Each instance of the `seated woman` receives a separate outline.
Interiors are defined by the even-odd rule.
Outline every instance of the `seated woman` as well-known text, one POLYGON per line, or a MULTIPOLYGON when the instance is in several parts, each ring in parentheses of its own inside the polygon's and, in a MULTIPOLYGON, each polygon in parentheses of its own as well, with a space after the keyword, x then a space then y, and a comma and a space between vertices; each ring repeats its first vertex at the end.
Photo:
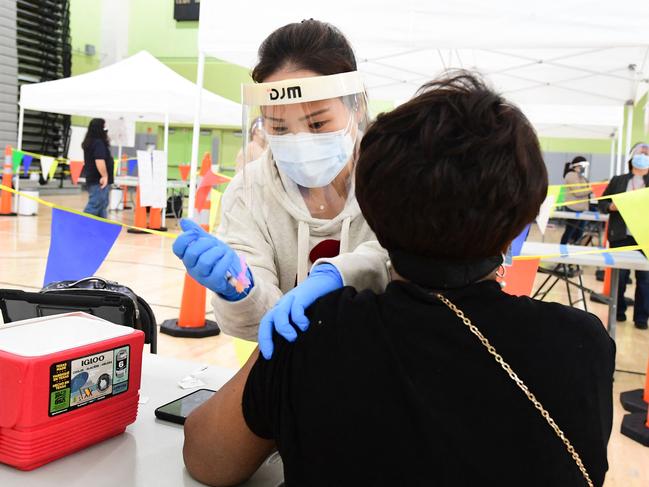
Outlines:
POLYGON ((194 478, 211 485, 230 485, 246 480, 275 448, 283 456, 286 486, 602 486, 607 468, 607 443, 611 429, 615 346, 597 317, 571 307, 504 294, 495 276, 502 273, 502 254, 527 223, 533 221, 546 194, 547 175, 536 135, 524 115, 470 74, 463 73, 425 85, 416 97, 377 119, 362 140, 356 174, 358 200, 366 219, 389 254, 397 278, 382 294, 345 288, 326 295, 307 310, 311 326, 291 343, 277 335, 271 361, 255 354, 235 377, 186 420, 184 454, 186 467, 194 478))

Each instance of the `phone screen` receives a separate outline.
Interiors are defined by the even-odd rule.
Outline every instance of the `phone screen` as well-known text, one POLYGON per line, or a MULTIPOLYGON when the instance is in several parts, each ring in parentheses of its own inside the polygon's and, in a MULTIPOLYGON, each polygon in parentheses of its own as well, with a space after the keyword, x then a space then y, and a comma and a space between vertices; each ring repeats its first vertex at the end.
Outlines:
POLYGON ((155 412, 160 419, 165 419, 183 424, 185 420, 190 413, 213 395, 216 391, 205 389, 201 389, 181 398, 157 408, 155 412))

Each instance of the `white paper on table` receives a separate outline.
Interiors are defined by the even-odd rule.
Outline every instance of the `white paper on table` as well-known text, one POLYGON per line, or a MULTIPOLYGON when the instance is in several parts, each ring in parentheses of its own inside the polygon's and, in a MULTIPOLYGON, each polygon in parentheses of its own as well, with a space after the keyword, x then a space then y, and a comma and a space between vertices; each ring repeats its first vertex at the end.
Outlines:
POLYGON ((40 158, 41 172, 45 180, 48 180, 51 167, 54 162, 54 158, 49 156, 41 156, 40 158))
POLYGON ((186 376, 178 382, 178 386, 183 389, 188 389, 202 387, 206 385, 202 380, 191 376, 186 376))
POLYGON ((155 201, 155 191, 153 178, 152 159, 150 151, 137 150, 138 177, 138 181, 140 192, 140 206, 146 207, 148 206, 152 206, 155 201))
POLYGON ((70 141, 68 146, 67 159, 75 161, 84 161, 84 153, 82 147, 82 143, 84 139, 87 129, 86 127, 72 126, 70 128, 70 141))
POLYGON ((121 118, 119 119, 106 119, 105 124, 108 131, 108 136, 113 146, 132 147, 135 145, 135 121, 131 120, 126 120, 121 118))
POLYGON ((154 189, 154 204, 150 205, 155 208, 166 208, 167 190, 167 160, 164 151, 154 150, 152 153, 152 178, 154 189))
POLYGON ((538 215, 536 219, 537 224, 542 234, 544 234, 551 214, 554 209, 555 203, 556 195, 552 194, 546 196, 546 198, 542 204, 538 215))

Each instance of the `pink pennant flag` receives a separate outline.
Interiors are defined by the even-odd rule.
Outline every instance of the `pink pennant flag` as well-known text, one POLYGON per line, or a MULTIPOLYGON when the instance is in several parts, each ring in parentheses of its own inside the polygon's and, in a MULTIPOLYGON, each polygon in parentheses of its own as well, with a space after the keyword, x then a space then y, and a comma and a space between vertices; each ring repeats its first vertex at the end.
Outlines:
POLYGON ((222 184, 229 181, 229 178, 218 175, 211 171, 208 171, 202 178, 196 194, 195 207, 199 212, 208 208, 207 199, 212 186, 219 184, 222 184))
POLYGON ((608 182, 602 182, 600 183, 595 183, 591 184, 591 189, 595 197, 601 197, 603 193, 608 185, 608 182))
POLYGON ((183 165, 179 165, 178 167, 182 181, 187 181, 190 171, 190 165, 184 164, 183 165))
POLYGON ((78 184, 77 183, 84 165, 84 161, 70 161, 69 163, 71 180, 74 185, 78 184))
POLYGON ((499 279, 499 281, 504 281, 505 285, 503 289, 506 293, 517 296, 531 296, 540 260, 535 258, 534 260, 514 260, 512 266, 506 267, 506 273, 503 279, 499 279))

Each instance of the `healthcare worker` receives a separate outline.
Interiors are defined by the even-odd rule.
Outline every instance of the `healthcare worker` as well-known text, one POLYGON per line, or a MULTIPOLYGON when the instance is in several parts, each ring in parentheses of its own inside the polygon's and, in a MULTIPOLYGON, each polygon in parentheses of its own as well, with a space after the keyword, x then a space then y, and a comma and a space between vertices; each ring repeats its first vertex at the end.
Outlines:
MULTIPOLYGON (((188 219, 180 222, 184 232, 174 242, 173 251, 181 259, 192 277, 215 293, 212 300, 216 320, 225 333, 248 340, 256 340, 260 320, 281 296, 307 277, 312 264, 319 259, 353 251, 364 242, 376 239, 363 217, 354 195, 354 169, 359 141, 367 124, 367 98, 351 47, 341 32, 331 25, 313 19, 284 26, 271 34, 259 47, 259 62, 252 72, 253 84, 242 86, 244 148, 248 146, 248 126, 260 116, 269 148, 257 160, 245 162, 243 169, 230 183, 223 196, 221 223, 214 238, 188 219)), ((372 281, 387 282, 388 268, 376 269, 374 253, 384 254, 372 243, 366 253, 361 247, 352 259, 343 259, 336 268, 330 265, 317 266, 316 278, 331 272, 337 286, 348 284, 361 289, 369 287, 372 281)), ((284 333, 294 339, 295 331, 290 326, 284 333)))
MULTIPOLYGON (((588 180, 585 176, 585 171, 589 167, 589 163, 583 156, 577 156, 571 162, 567 163, 564 172, 564 184, 567 185, 565 199, 565 206, 568 211, 579 212, 586 211, 590 208, 588 200, 591 194, 591 189, 588 180)), ((579 242, 583 234, 583 230, 585 225, 585 220, 580 220, 574 221, 568 220, 563 234, 560 241, 561 244, 573 244, 579 242)))
MULTIPOLYGON (((642 142, 634 145, 630 152, 629 167, 629 172, 625 174, 614 176, 610 181, 602 196, 608 196, 641 189, 649 187, 649 145, 642 142)), ((610 214, 607 235, 610 248, 637 245, 637 242, 612 199, 604 199, 599 201, 599 207, 602 212, 610 214)), ((647 329, 649 320, 649 271, 635 270, 636 285, 634 301, 633 318, 635 327, 639 329, 647 329)), ((627 303, 624 296, 630 271, 626 269, 620 269, 617 303, 617 321, 621 322, 626 321, 627 303)))

